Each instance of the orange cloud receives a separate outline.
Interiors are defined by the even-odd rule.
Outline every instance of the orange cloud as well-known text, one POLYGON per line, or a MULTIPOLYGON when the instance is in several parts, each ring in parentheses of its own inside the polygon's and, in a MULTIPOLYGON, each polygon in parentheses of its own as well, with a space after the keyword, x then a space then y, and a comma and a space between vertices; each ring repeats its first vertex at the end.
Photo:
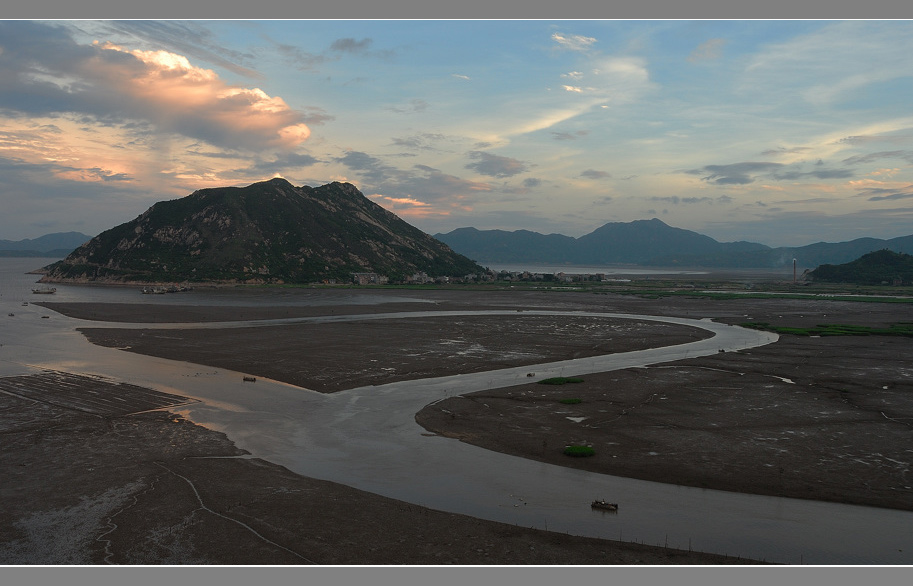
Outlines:
POLYGON ((128 50, 110 43, 99 45, 103 51, 99 56, 86 62, 83 73, 99 82, 110 91, 119 93, 128 100, 119 100, 128 114, 149 120, 164 130, 179 133, 222 146, 251 149, 268 148, 290 149, 304 142, 311 135, 302 113, 294 110, 280 97, 270 96, 259 88, 245 88, 226 84, 214 71, 194 66, 186 57, 165 51, 128 50), (122 59, 111 59, 116 54, 132 55, 139 63, 124 63, 122 59))

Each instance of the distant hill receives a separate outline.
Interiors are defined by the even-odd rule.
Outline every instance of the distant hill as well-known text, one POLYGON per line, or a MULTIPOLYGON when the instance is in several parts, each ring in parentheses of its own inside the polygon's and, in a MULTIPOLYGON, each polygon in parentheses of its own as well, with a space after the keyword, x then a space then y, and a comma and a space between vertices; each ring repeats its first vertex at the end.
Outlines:
POLYGON ((808 274, 808 278, 816 282, 830 282, 851 283, 863 285, 870 285, 899 283, 908 284, 913 283, 913 255, 899 253, 886 249, 868 253, 853 261, 839 265, 823 264, 808 274))
POLYGON ((621 223, 608 223, 586 235, 576 238, 555 234, 545 235, 524 230, 514 232, 461 228, 435 237, 451 246, 456 251, 482 263, 518 264, 625 265, 739 268, 775 268, 791 266, 794 258, 801 267, 811 268, 821 264, 847 262, 871 251, 887 248, 899 252, 913 249, 913 235, 887 240, 863 238, 841 243, 817 243, 800 247, 772 247, 745 241, 722 243, 699 233, 669 226, 660 220, 652 219, 621 223))
POLYGON ((62 258, 84 243, 90 240, 91 236, 76 232, 66 232, 49 234, 33 239, 26 239, 17 241, 5 240, 0 240, 0 257, 31 257, 62 258))
POLYGON ((483 268, 368 199, 352 184, 335 182, 319 187, 295 187, 284 179, 278 178, 246 186, 203 189, 179 199, 157 203, 135 219, 106 231, 79 247, 63 260, 49 266, 43 281, 160 282, 251 282, 300 283, 326 280, 349 281, 353 273, 374 272, 395 280, 421 271, 430 276, 460 276, 482 272, 483 268))
POLYGON ((436 234, 435 238, 447 244, 453 249, 470 258, 482 263, 489 262, 515 263, 530 262, 563 264, 573 262, 575 258, 574 247, 576 242, 574 238, 558 234, 545 235, 535 232, 524 230, 511 232, 499 230, 479 230, 471 227, 458 229, 446 234, 436 234))

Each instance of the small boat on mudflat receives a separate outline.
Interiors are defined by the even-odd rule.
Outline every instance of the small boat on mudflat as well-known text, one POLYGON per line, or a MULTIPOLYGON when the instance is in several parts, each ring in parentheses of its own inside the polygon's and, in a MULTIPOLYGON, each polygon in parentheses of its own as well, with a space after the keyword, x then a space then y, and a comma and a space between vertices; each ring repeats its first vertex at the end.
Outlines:
POLYGON ((592 502, 591 505, 592 508, 597 509, 618 512, 618 503, 609 503, 602 499, 597 499, 592 502))

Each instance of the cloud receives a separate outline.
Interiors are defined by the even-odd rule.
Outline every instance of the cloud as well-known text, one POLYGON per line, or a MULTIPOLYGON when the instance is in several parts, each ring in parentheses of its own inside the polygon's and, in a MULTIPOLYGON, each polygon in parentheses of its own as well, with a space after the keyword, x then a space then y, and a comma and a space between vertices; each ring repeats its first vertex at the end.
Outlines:
POLYGON ((568 132, 551 132, 552 136, 554 140, 575 140, 578 138, 587 136, 590 132, 587 130, 580 130, 572 133, 568 132))
POLYGON ((304 71, 311 71, 325 64, 338 61, 346 56, 374 57, 384 59, 392 57, 395 52, 391 50, 371 51, 370 48, 373 44, 373 40, 369 38, 358 40, 351 38, 341 38, 332 42, 329 48, 318 53, 306 51, 295 45, 284 43, 276 43, 275 47, 280 54, 291 60, 295 68, 304 71))
POLYGON ((324 54, 316 54, 305 51, 296 46, 282 43, 277 43, 276 49, 280 55, 282 55, 292 62, 293 66, 300 71, 310 71, 325 63, 334 59, 324 54))
POLYGON ((779 163, 757 162, 743 162, 726 165, 709 165, 702 168, 685 171, 690 174, 705 175, 702 180, 719 185, 742 185, 754 182, 757 174, 767 174, 785 166, 779 163))
POLYGON ((71 29, 79 30, 92 37, 110 39, 114 44, 129 46, 151 46, 161 48, 167 47, 172 51, 217 65, 236 74, 253 79, 264 79, 261 73, 244 65, 252 60, 252 55, 234 50, 222 43, 217 43, 212 33, 204 23, 195 21, 139 20, 131 21, 68 21, 64 24, 71 29))
POLYGON ((578 35, 568 35, 560 33, 554 33, 551 37, 560 47, 575 51, 587 51, 591 46, 597 42, 595 38, 578 35))
POLYGON ((811 177, 819 179, 841 179, 854 177, 855 173, 851 170, 843 169, 821 169, 816 171, 804 172, 793 170, 780 173, 773 173, 772 178, 779 180, 798 180, 811 177))
POLYGON ((348 151, 343 156, 335 158, 334 161, 342 164, 353 170, 361 171, 369 183, 376 187, 371 191, 377 191, 377 186, 383 184, 392 178, 397 174, 398 170, 394 167, 385 164, 378 158, 361 151, 348 151))
POLYGON ((500 178, 513 176, 526 171, 528 169, 525 163, 516 159, 492 154, 482 151, 471 151, 468 156, 479 161, 465 165, 465 168, 474 170, 483 175, 500 178))
POLYGON ((387 108, 390 111, 401 114, 410 114, 423 112, 428 109, 429 104, 423 99, 412 99, 406 106, 391 106, 387 108))
POLYGON ((377 193, 392 198, 410 198, 440 206, 458 205, 458 202, 471 202, 475 194, 493 191, 488 183, 465 180, 425 165, 416 165, 409 169, 400 169, 386 164, 379 158, 360 151, 349 151, 333 160, 359 173, 363 192, 377 193))
POLYGON ((272 175, 279 174, 286 175, 296 169, 313 166, 321 161, 307 154, 290 153, 281 155, 272 160, 267 161, 261 160, 256 161, 253 165, 238 171, 245 174, 272 175))
POLYGON ((868 201, 889 201, 913 198, 913 185, 909 185, 905 187, 896 189, 886 188, 868 188, 860 190, 862 195, 868 196, 868 201))
POLYGON ((436 151, 440 150, 431 144, 447 139, 445 135, 438 133, 424 133, 402 138, 395 137, 391 139, 393 145, 415 150, 436 151))
POLYGON ((527 178, 522 181, 521 186, 517 187, 513 187, 505 185, 498 190, 502 193, 511 194, 528 194, 534 189, 541 186, 544 182, 538 178, 527 178))
POLYGON ((811 147, 796 147, 788 148, 780 147, 776 149, 769 149, 761 152, 761 154, 765 156, 770 156, 788 154, 797 154, 805 152, 811 150, 811 147))
POLYGON ((58 171, 55 176, 62 179, 84 182, 95 182, 100 181, 104 182, 115 181, 132 181, 134 178, 125 173, 117 173, 110 170, 97 167, 77 169, 58 171))
POLYGON ((590 97, 594 100, 586 105, 587 109, 599 105, 607 106, 606 102, 616 106, 633 102, 656 87, 650 80, 650 76, 646 61, 638 57, 598 56, 590 60, 587 75, 580 74, 574 78, 577 82, 585 80, 586 84, 562 84, 561 87, 568 92, 590 97))
POLYGON ((361 54, 367 52, 369 47, 373 42, 371 39, 367 38, 357 41, 353 38, 342 38, 334 41, 330 46, 330 50, 335 52, 361 54))
MULTIPOLYGON (((861 135, 844 137, 836 142, 841 143, 856 145, 875 143, 880 143, 903 144, 913 141, 913 135, 907 134, 891 134, 887 135, 861 135)), ((903 129, 908 132, 910 129, 903 129)))
POLYGON ((882 159, 892 158, 901 159, 913 163, 913 151, 905 150, 896 150, 894 151, 883 151, 853 156, 843 160, 843 164, 852 165, 870 163, 882 159))
POLYGON ((704 203, 711 204, 715 203, 726 204, 730 203, 734 200, 728 196, 724 195, 719 197, 715 198, 705 196, 701 197, 660 196, 656 196, 648 198, 649 201, 652 201, 664 203, 670 203, 674 205, 685 204, 693 204, 704 203))
POLYGON ((722 56, 722 48, 726 43, 726 39, 717 38, 713 38, 701 44, 691 52, 687 60, 692 63, 709 60, 717 59, 722 56))
POLYGON ((719 185, 745 185, 755 182, 760 176, 775 180, 794 181, 810 178, 825 180, 830 179, 843 179, 855 176, 855 172, 848 169, 828 169, 823 161, 819 159, 815 164, 815 168, 810 171, 804 171, 802 163, 787 165, 781 163, 759 162, 746 162, 724 165, 709 165, 701 168, 684 171, 690 174, 703 175, 702 180, 719 185))
POLYGON ((744 71, 743 91, 752 94, 755 100, 764 99, 775 94, 781 99, 788 97, 791 101, 798 97, 815 106, 827 106, 857 95, 860 90, 909 76, 909 61, 910 41, 913 25, 909 21, 901 22, 869 20, 828 22, 803 35, 793 36, 782 42, 767 44, 754 56, 744 71))
POLYGON ((0 108, 15 116, 77 116, 98 123, 118 125, 139 121, 151 124, 157 132, 181 135, 226 148, 245 150, 292 149, 307 139, 310 133, 305 114, 289 107, 281 97, 271 96, 259 89, 226 84, 214 71, 193 66, 185 56, 161 50, 132 50, 109 43, 82 45, 75 43, 63 28, 35 23, 0 22, 0 37, 4 58, 0 68, 0 108))
POLYGON ((604 171, 600 171, 592 169, 587 169, 580 173, 580 177, 591 179, 601 179, 610 178, 613 176, 609 173, 604 171))

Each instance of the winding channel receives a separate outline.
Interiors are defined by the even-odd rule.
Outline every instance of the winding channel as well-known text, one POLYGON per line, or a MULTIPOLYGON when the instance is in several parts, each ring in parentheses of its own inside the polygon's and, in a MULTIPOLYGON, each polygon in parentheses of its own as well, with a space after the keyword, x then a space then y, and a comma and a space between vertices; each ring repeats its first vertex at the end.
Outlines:
MULTIPOLYGON (((776 335, 703 320, 596 312, 527 311, 413 312, 203 324, 118 324, 71 319, 35 306, 15 308, 27 318, 50 313, 54 319, 17 319, 3 329, 0 376, 12 376, 50 369, 104 376, 200 400, 179 412, 201 425, 224 432, 241 448, 302 475, 327 480, 435 509, 563 533, 629 541, 793 564, 913 564, 913 512, 707 490, 610 476, 550 465, 494 452, 428 433, 414 421, 415 413, 428 404, 451 396, 528 383, 527 372, 535 371, 537 376, 578 375, 641 366, 768 344, 776 340, 776 335), (211 328, 457 315, 461 316, 540 315, 651 320, 704 328, 715 336, 682 345, 474 373, 392 383, 324 394, 261 378, 256 385, 244 384, 239 373, 94 346, 74 329, 91 325, 130 328, 211 328), (590 510, 589 501, 606 496, 622 504, 617 515, 590 510)), ((3 313, 12 307, 8 294, 0 299, 3 313)))

